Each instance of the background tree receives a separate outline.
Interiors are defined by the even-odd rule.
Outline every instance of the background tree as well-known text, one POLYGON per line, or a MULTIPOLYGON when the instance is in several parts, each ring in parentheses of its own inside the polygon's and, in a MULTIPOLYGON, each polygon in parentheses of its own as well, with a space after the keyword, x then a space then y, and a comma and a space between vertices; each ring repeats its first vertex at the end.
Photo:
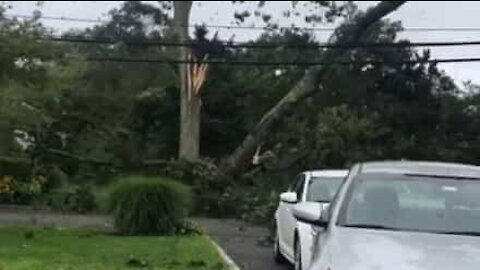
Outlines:
MULTIPOLYGON (((87 156, 95 156, 102 159, 109 160, 118 165, 133 168, 140 166, 143 160, 161 158, 168 159, 177 155, 178 130, 178 113, 172 113, 172 109, 178 109, 177 74, 174 65, 166 64, 131 63, 106 62, 91 62, 89 69, 70 98, 69 110, 67 114, 71 119, 71 124, 76 126, 75 131, 70 138, 67 151, 87 156)), ((155 46, 136 46, 131 44, 132 41, 155 41, 170 40, 172 33, 171 28, 157 27, 161 25, 169 25, 171 22, 166 13, 168 6, 161 9, 145 3, 129 1, 124 3, 121 7, 110 12, 111 21, 79 33, 67 33, 65 36, 76 35, 89 39, 106 39, 117 40, 116 44, 76 44, 78 52, 88 58, 147 58, 152 57, 169 58, 175 48, 155 46)))
POLYGON ((0 9, 1 44, 0 65, 0 103, 1 126, 3 138, 0 147, 4 153, 15 152, 23 148, 28 148, 34 151, 42 151, 50 145, 60 141, 61 136, 52 129, 58 119, 54 112, 59 106, 59 97, 70 90, 74 81, 83 71, 85 67, 81 60, 74 62, 66 56, 67 49, 63 46, 47 46, 36 39, 36 35, 46 33, 46 29, 39 24, 36 18, 26 21, 20 21, 3 17, 3 13, 0 9))
MULTIPOLYGON (((188 78, 188 65, 184 63, 179 63, 180 89, 180 133, 179 158, 190 161, 198 160, 199 156, 200 142, 200 120, 201 100, 199 95, 192 93, 188 78)), ((181 43, 189 43, 190 41, 188 30, 189 30, 189 20, 192 1, 174 1, 174 25, 177 36, 177 40, 181 43)), ((189 61, 189 49, 185 46, 179 47, 178 60, 181 61, 189 61)))

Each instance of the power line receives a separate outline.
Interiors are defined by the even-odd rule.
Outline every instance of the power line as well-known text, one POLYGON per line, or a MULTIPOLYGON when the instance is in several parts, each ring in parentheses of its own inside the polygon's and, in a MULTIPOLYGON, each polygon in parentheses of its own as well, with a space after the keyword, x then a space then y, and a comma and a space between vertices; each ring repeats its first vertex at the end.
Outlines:
MULTIPOLYGON (((250 61, 236 60, 232 61, 226 60, 197 60, 199 61, 166 59, 144 58, 116 57, 112 56, 96 56, 82 57, 68 56, 68 55, 64 57, 68 59, 81 61, 84 60, 92 62, 110 62, 133 63, 167 64, 206 64, 221 65, 244 66, 329 66, 333 65, 342 66, 362 65, 360 66, 375 65, 402 64, 417 64, 460 63, 465 63, 480 62, 480 57, 460 58, 445 58, 421 60, 384 61, 378 60, 372 60, 360 61, 356 60, 352 61, 332 61, 328 62, 324 61, 250 61)), ((8 50, 0 50, 4 53, 12 53, 8 50)))
POLYGON ((98 19, 88 19, 78 18, 66 17, 60 16, 62 17, 48 16, 44 16, 36 17, 31 15, 13 14, 4 14, 4 16, 11 18, 33 19, 49 20, 58 21, 68 21, 75 22, 96 23, 105 23, 109 21, 98 19))
MULTIPOLYGON (((263 44, 223 42, 219 45, 229 48, 265 49, 276 49, 280 48, 301 49, 345 49, 368 48, 394 48, 417 47, 439 47, 462 46, 476 46, 480 45, 480 41, 453 41, 449 42, 423 42, 373 43, 332 44, 328 43, 310 44, 304 44, 300 45, 283 43, 263 44)), ((202 44, 163 41, 145 40, 118 40, 106 38, 87 38, 80 36, 66 36, 60 37, 44 35, 40 35, 35 37, 42 41, 81 43, 106 44, 115 44, 122 43, 134 46, 152 46, 175 47, 197 47, 202 44)))
POLYGON ((87 57, 86 61, 105 62, 141 63, 173 64, 203 63, 217 65, 229 65, 252 66, 323 66, 336 65, 340 66, 363 65, 388 64, 411 64, 428 63, 432 64, 441 63, 455 63, 476 62, 480 62, 480 58, 448 58, 440 59, 416 60, 392 62, 374 61, 355 61, 351 62, 347 61, 336 61, 332 62, 318 61, 277 61, 273 62, 263 61, 234 61, 212 60, 188 61, 165 59, 135 58, 113 57, 87 57))
MULTIPOLYGON (((410 27, 408 28, 404 28, 403 31, 408 32, 480 32, 480 27, 447 27, 443 28, 439 27, 410 27)), ((107 23, 107 20, 95 19, 88 19, 67 17, 59 16, 61 17, 49 16, 42 16, 37 19, 45 20, 64 21, 78 22, 89 23, 107 23)), ((208 28, 224 29, 229 30, 233 29, 248 30, 256 30, 261 31, 274 28, 270 27, 252 26, 229 25, 205 24, 204 26, 208 28)), ((293 28, 298 29, 309 31, 326 32, 330 32, 335 30, 337 28, 331 27, 310 27, 280 26, 275 29, 289 29, 293 28)), ((12 18, 14 17, 28 19, 34 19, 35 17, 30 15, 14 14, 3 14, 6 16, 12 18)), ((190 28, 194 28, 202 25, 186 25, 190 28)))

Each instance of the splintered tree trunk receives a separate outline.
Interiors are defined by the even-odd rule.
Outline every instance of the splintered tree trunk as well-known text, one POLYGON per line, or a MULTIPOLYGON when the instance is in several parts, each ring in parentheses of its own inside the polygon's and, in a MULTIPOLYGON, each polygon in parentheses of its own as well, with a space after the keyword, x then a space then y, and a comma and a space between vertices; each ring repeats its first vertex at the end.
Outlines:
MULTIPOLYGON (((200 121, 201 104, 200 96, 194 95, 190 90, 187 76, 188 72, 188 65, 184 63, 179 63, 180 87, 180 129, 179 152, 179 159, 191 161, 199 159, 200 121)), ((174 1, 174 26, 176 30, 178 41, 181 43, 188 43, 189 41, 188 29, 190 10, 192 5, 192 1, 174 1)), ((189 47, 179 47, 178 61, 188 61, 189 47)))
POLYGON ((181 119, 180 128, 180 134, 179 157, 181 159, 189 161, 194 161, 199 159, 200 135, 200 123, 201 105, 200 98, 196 96, 191 96, 189 100, 186 89, 181 89, 181 101, 180 105, 181 109, 180 115, 181 119))
MULTIPOLYGON (((233 176, 238 175, 246 169, 257 147, 266 137, 271 130, 275 122, 285 116, 286 112, 299 102, 311 95, 315 90, 319 88, 319 84, 322 78, 328 71, 328 66, 316 66, 307 70, 305 74, 295 86, 272 108, 264 115, 255 127, 229 157, 225 160, 222 168, 225 173, 233 176)), ((340 36, 335 43, 339 45, 346 44, 351 44, 359 41, 363 33, 373 24, 398 8, 407 1, 383 1, 373 8, 369 9, 363 17, 357 20, 350 26, 349 35, 340 36)), ((338 58, 344 54, 347 49, 334 49, 326 52, 324 58, 325 62, 330 62, 338 58)))

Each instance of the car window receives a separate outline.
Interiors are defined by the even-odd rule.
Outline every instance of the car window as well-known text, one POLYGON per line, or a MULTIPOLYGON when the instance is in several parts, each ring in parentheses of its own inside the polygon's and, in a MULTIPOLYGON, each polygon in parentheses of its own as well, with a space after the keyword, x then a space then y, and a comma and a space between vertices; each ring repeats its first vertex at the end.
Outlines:
POLYGON ((480 204, 478 197, 480 190, 480 181, 450 178, 439 178, 424 176, 411 176, 388 174, 364 174, 355 179, 348 192, 341 210, 339 221, 339 225, 350 226, 367 225, 371 226, 393 228, 399 230, 407 230, 431 232, 449 232, 453 233, 470 232, 480 233, 480 204))
POLYGON ((307 192, 307 196, 306 200, 313 202, 321 202, 326 203, 331 202, 341 184, 345 177, 312 177, 309 182, 307 192))

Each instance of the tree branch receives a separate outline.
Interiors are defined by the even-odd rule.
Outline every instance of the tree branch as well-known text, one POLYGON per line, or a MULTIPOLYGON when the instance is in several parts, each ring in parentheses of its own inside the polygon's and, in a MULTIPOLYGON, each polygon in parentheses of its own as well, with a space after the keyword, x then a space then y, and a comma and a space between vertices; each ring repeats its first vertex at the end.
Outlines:
MULTIPOLYGON (((274 123, 285 115, 287 111, 300 101, 311 95, 319 86, 319 82, 329 69, 329 66, 317 66, 308 69, 300 81, 272 108, 264 115, 254 129, 246 137, 233 153, 232 155, 228 157, 222 165, 222 170, 229 175, 235 176, 239 174, 247 168, 251 157, 259 143, 264 140, 268 133, 272 128, 274 123)), ((407 1, 383 1, 376 6, 370 9, 362 16, 356 19, 354 22, 346 26, 350 28, 346 34, 339 37, 334 44, 340 44, 353 43, 358 42, 360 38, 370 26, 398 8, 407 1)), ((325 62, 330 62, 342 56, 347 49, 331 50, 326 51, 324 58, 325 62)))

